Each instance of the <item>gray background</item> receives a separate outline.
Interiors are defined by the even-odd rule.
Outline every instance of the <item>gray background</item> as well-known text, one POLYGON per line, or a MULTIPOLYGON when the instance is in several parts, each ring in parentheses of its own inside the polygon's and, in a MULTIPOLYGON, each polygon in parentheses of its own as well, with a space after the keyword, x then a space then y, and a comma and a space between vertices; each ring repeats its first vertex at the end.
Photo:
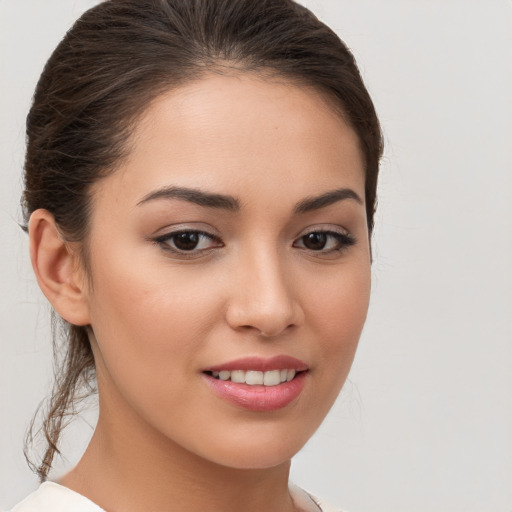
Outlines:
MULTIPOLYGON (((340 34, 354 52, 378 110, 386 137, 374 249, 372 306, 353 369, 339 401, 318 433, 296 458, 292 471, 295 482, 353 512, 511 512, 512 506, 512 4, 511 0, 313 0, 303 2, 340 34)), ((24 120, 36 81, 49 54, 75 18, 95 2, 88 0, 0 0, 0 509, 9 507, 38 485, 34 476, 27 470, 22 453, 22 437, 34 408, 44 396, 51 377, 49 310, 35 284, 28 261, 26 236, 18 229, 20 181, 24 147, 24 120)), ((95 411, 76 423, 63 447, 70 459, 61 465, 60 472, 75 461, 90 434, 95 411)))

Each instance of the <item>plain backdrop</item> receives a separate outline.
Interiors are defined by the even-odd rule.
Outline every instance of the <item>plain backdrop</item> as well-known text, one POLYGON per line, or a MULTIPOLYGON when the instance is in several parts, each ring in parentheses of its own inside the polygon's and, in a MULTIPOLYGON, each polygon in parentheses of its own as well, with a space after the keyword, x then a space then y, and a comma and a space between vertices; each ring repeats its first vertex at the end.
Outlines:
MULTIPOLYGON (((372 305, 353 368, 339 401, 320 430, 296 458, 291 475, 298 484, 353 512, 511 512, 512 506, 512 4, 510 0, 312 0, 304 3, 340 34, 353 51, 377 108, 385 132, 386 152, 383 160, 374 250, 372 305)), ((22 454, 23 435, 34 409, 46 393, 51 379, 49 310, 34 281, 28 260, 26 235, 18 228, 24 143, 24 121, 37 78, 52 49, 81 12, 96 3, 90 0, 0 0, 0 508, 7 509, 38 485, 35 476, 29 472, 22 454)), ((94 411, 77 422, 63 444, 69 459, 61 464, 61 472, 78 457, 92 431, 94 411)))

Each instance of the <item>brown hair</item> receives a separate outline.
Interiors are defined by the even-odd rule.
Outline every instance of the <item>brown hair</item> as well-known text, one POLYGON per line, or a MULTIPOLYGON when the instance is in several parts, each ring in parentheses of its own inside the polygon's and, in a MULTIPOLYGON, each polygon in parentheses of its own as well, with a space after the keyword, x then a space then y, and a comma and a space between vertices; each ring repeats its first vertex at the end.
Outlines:
MULTIPOLYGON (((34 209, 43 208, 51 212, 65 237, 71 241, 81 242, 83 263, 87 263, 87 235, 91 185, 113 171, 128 151, 128 139, 138 118, 153 100, 165 91, 178 87, 209 72, 221 73, 229 67, 242 71, 268 72, 315 88, 331 97, 357 134, 365 161, 365 191, 369 234, 372 232, 379 161, 382 153, 382 135, 373 104, 360 76, 353 56, 338 36, 305 8, 289 0, 108 0, 87 11, 71 28, 50 57, 37 85, 27 123, 27 148, 25 164, 25 189, 22 201, 25 223, 34 209)), ((77 402, 95 389, 94 362, 86 327, 72 325, 60 320, 63 336, 62 352, 55 341, 55 383, 40 430, 46 438, 47 447, 41 462, 32 466, 43 481, 50 470, 66 418, 74 412, 77 402)), ((32 441, 33 423, 26 440, 32 441)))

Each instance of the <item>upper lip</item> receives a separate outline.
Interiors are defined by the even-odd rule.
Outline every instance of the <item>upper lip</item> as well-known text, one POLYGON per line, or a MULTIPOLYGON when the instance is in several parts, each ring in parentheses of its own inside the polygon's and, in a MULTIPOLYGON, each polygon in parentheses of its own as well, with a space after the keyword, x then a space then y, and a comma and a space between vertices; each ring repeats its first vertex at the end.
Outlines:
POLYGON ((271 358, 255 357, 245 357, 202 369, 204 372, 227 371, 241 370, 246 371, 254 370, 263 372, 268 371, 286 369, 293 369, 297 371, 303 371, 308 370, 308 365, 299 359, 286 355, 279 355, 271 358))

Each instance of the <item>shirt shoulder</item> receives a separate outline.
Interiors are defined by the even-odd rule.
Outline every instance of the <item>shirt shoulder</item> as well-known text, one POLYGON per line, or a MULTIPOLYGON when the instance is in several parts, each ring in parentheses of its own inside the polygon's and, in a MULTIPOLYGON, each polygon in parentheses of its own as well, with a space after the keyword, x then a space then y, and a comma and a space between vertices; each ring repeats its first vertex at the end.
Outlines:
POLYGON ((322 499, 319 498, 315 496, 310 495, 313 500, 319 507, 322 512, 348 512, 348 511, 340 509, 341 508, 336 507, 322 499))
POLYGON ((105 512, 100 507, 85 497, 67 488, 53 482, 46 481, 40 487, 12 508, 10 512, 105 512))
POLYGON ((324 500, 308 492, 294 484, 290 484, 290 492, 294 502, 301 512, 348 512, 333 506, 324 500))
MULTIPOLYGON (((13 508, 10 512, 106 512, 87 498, 61 485, 49 481, 40 485, 38 489, 27 497, 13 508)), ((341 509, 334 507, 323 500, 307 492, 295 485, 291 485, 290 490, 294 501, 301 511, 306 512, 343 512, 341 509)))

